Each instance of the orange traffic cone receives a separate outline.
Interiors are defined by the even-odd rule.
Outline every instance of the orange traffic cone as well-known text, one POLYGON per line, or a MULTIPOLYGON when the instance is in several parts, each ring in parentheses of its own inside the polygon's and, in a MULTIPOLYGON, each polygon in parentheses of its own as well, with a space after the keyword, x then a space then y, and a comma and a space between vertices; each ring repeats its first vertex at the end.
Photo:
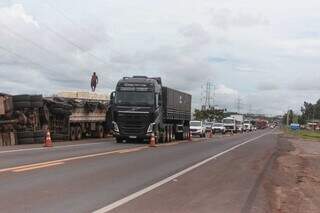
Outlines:
POLYGON ((150 147, 156 147, 155 136, 152 132, 150 139, 149 146, 150 147))
POLYGON ((44 147, 52 147, 53 145, 51 138, 50 132, 51 131, 47 130, 44 143, 44 147))
POLYGON ((189 135, 188 140, 191 141, 192 141, 192 134, 189 130, 189 135))

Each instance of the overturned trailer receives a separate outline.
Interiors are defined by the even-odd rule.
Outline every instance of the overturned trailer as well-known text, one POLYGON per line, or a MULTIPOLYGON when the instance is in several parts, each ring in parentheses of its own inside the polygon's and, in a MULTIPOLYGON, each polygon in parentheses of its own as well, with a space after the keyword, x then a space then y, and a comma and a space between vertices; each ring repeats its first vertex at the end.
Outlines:
POLYGON ((43 143, 46 130, 49 128, 53 141, 66 140, 79 140, 84 137, 88 137, 103 138, 112 125, 109 110, 109 102, 107 96, 104 96, 82 92, 70 92, 68 93, 61 93, 53 97, 47 97, 45 98, 41 95, 14 95, 0 94, 0 146, 4 146, 18 144, 28 144, 43 143))
POLYGON ((111 120, 108 116, 109 112, 109 101, 107 96, 98 96, 95 94, 90 95, 90 93, 78 92, 69 92, 67 93, 61 93, 54 97, 46 98, 44 99, 46 108, 47 108, 48 126, 51 132, 53 140, 79 140, 85 137, 103 138, 109 131, 111 124, 111 120))

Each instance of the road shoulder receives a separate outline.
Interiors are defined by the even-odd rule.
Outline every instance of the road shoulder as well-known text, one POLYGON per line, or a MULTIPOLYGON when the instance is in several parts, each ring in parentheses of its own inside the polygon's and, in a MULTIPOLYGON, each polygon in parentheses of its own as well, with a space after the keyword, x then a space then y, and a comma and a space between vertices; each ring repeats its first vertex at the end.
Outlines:
POLYGON ((282 212, 299 213, 297 212, 313 213, 320 212, 320 141, 310 140, 303 139, 285 134, 282 134, 279 139, 278 144, 278 155, 272 167, 272 170, 264 187, 268 190, 268 197, 272 208, 272 212, 282 212))

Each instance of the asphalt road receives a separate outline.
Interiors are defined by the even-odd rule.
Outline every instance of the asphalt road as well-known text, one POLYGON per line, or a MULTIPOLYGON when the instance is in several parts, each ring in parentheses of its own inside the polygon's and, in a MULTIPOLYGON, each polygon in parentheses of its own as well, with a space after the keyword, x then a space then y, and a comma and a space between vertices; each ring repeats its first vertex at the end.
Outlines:
POLYGON ((164 144, 155 148, 150 148, 145 144, 116 144, 111 138, 89 144, 85 143, 74 146, 65 146, 43 149, 35 148, 20 150, 0 151, 0 212, 92 212, 97 210, 101 212, 108 210, 112 212, 268 212, 268 205, 264 201, 263 187, 261 187, 261 178, 266 170, 276 148, 277 136, 274 131, 264 130, 230 136, 216 136, 211 139, 195 139, 191 142, 184 141, 180 143, 164 144))

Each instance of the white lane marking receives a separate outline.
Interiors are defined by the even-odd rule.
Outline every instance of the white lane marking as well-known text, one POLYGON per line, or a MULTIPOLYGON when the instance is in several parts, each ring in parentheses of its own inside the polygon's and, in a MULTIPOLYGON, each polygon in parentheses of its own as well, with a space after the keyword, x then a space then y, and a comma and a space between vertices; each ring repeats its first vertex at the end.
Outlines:
POLYGON ((74 147, 87 146, 101 144, 106 142, 107 141, 103 141, 101 142, 88 143, 80 144, 65 145, 50 147, 51 148, 41 147, 30 148, 22 149, 16 149, 12 150, 0 151, 0 154, 9 153, 19 152, 26 151, 42 150, 45 149, 56 149, 63 148, 74 147))
POLYGON ((232 147, 224 151, 206 159, 177 173, 162 180, 158 182, 143 189, 123 198, 100 209, 93 211, 93 213, 105 213, 110 211, 133 200, 169 182, 176 179, 181 176, 205 164, 212 160, 216 159, 216 158, 221 156, 246 144, 256 140, 267 135, 271 133, 269 132, 268 132, 252 139, 250 139, 246 141, 232 147))

